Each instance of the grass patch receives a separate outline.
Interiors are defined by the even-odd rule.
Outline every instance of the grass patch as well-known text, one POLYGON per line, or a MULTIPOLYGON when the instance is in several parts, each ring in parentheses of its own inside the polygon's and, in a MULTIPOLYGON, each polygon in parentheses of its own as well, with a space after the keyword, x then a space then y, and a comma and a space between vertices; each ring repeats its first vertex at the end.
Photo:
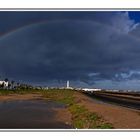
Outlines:
POLYGON ((108 129, 113 128, 111 124, 107 123, 104 122, 102 118, 102 117, 99 116, 95 113, 91 112, 83 106, 82 106, 75 104, 71 106, 70 105, 69 109, 72 114, 72 116, 73 124, 74 128, 88 128, 92 129, 93 128, 104 129, 108 129))
POLYGON ((0 89, 0 95, 7 95, 16 93, 16 91, 12 90, 0 89))
POLYGON ((112 129, 113 128, 112 124, 108 123, 103 123, 105 124, 102 124, 98 126, 97 127, 97 128, 102 129, 112 129))
POLYGON ((7 89, 9 90, 5 89, 0 89, 0 96, 3 95, 17 94, 24 94, 37 93, 41 93, 42 91, 37 92, 39 91, 38 90, 32 89, 7 89))
POLYGON ((83 128, 88 128, 105 129, 109 129, 114 127, 110 124, 105 122, 102 117, 98 116, 98 114, 91 112, 83 106, 76 103, 74 99, 75 99, 73 95, 75 94, 79 94, 78 92, 71 90, 66 90, 68 89, 63 90, 51 89, 52 90, 47 90, 43 92, 44 97, 49 99, 54 100, 58 102, 66 104, 68 107, 68 108, 72 115, 72 124, 74 128, 82 129, 83 128))

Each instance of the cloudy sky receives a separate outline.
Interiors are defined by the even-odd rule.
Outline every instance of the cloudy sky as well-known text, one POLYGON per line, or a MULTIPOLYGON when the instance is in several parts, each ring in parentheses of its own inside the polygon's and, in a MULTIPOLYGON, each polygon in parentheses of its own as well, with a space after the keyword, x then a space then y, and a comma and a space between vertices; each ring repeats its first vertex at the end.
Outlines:
POLYGON ((42 12, 1 12, 0 13, 0 75, 2 79, 6 77, 10 80, 14 80, 20 82, 25 82, 37 85, 56 86, 61 86, 65 85, 66 81, 69 80, 72 87, 90 87, 106 89, 129 89, 140 90, 140 12, 124 12, 119 11, 109 12, 98 11, 84 12, 50 12, 46 11, 42 12))

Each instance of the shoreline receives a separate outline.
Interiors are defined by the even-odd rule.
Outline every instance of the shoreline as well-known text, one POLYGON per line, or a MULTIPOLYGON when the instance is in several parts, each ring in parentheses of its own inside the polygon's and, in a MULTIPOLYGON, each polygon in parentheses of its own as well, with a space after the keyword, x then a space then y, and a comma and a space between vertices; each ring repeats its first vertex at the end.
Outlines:
MULTIPOLYGON (((103 118, 104 121, 107 122, 111 123, 115 129, 140 129, 140 112, 139 110, 135 110, 124 107, 119 106, 115 105, 112 105, 108 103, 99 103, 97 102, 93 99, 79 92, 75 92, 75 94, 73 94, 75 102, 78 105, 83 106, 91 112, 96 113, 103 118)), ((23 100, 23 101, 26 100, 46 100, 50 99, 45 97, 41 94, 37 93, 29 93, 25 94, 14 94, 4 95, 0 95, 0 102, 10 101, 23 100)), ((57 115, 56 114, 56 119, 60 118, 59 117, 67 123, 70 124, 71 122, 72 117, 70 112, 68 108, 65 109, 66 114, 64 113, 65 114, 61 113, 64 111, 60 110, 59 111, 57 115), (67 117, 69 121, 65 121, 67 120, 67 117)))

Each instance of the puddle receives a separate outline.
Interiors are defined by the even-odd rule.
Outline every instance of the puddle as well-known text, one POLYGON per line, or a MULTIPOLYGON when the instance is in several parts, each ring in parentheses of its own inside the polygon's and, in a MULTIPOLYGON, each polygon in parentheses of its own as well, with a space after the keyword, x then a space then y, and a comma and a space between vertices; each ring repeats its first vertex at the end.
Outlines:
POLYGON ((60 128, 64 129, 66 128, 70 128, 72 127, 68 125, 61 121, 55 120, 55 118, 56 112, 52 109, 58 109, 65 108, 65 105, 63 104, 58 103, 50 101, 45 102, 45 101, 34 100, 32 101, 27 100, 29 101, 22 100, 24 101, 10 101, 0 102, 0 128, 21 128, 32 128, 32 129, 36 128, 40 129, 42 128, 51 129, 56 128, 54 129, 60 128))

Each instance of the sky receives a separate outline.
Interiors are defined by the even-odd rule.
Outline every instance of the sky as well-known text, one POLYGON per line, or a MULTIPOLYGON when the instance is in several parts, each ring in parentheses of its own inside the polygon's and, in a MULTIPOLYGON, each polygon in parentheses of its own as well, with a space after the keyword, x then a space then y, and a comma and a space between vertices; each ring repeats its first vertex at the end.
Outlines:
POLYGON ((105 89, 140 90, 140 12, 138 11, 133 12, 125 11, 85 11, 81 12, 76 11, 71 12, 61 11, 12 11, 0 11, 0 74, 1 78, 7 78, 19 82, 29 83, 34 85, 53 86, 55 87, 60 86, 65 86, 68 79, 70 82, 70 86, 75 87, 100 88, 105 89))

